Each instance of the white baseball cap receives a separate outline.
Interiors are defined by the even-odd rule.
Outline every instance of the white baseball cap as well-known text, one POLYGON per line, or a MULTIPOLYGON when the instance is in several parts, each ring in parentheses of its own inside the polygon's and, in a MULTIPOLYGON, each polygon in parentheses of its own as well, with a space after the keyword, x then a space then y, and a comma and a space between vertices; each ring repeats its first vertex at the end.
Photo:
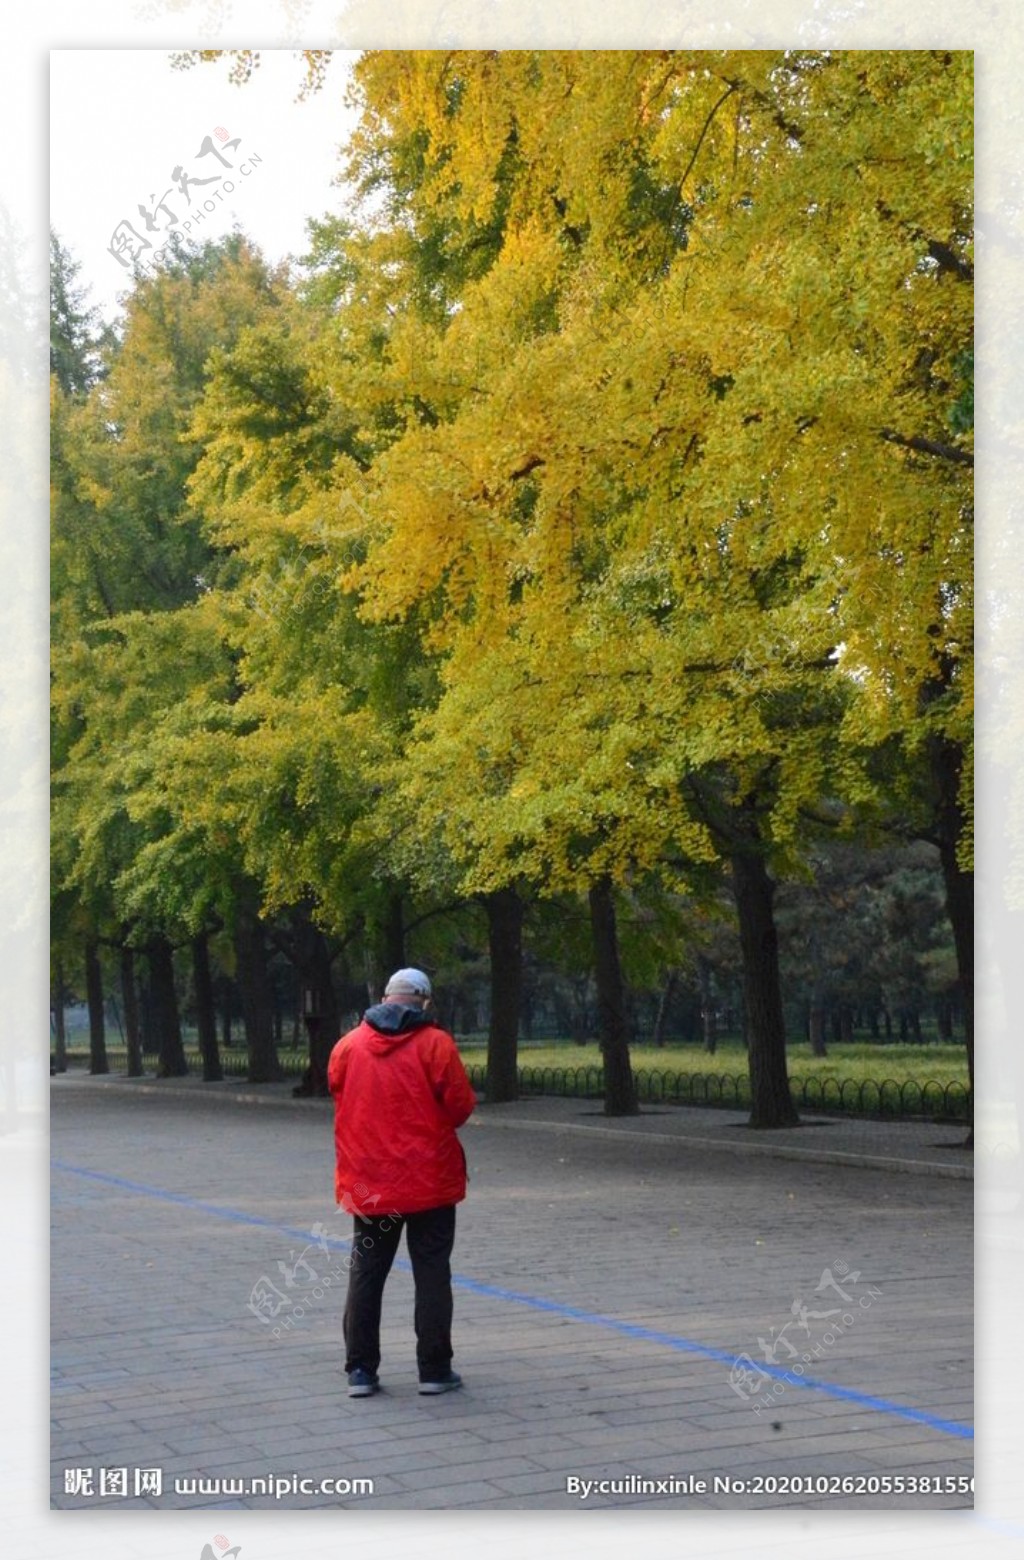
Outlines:
POLYGON ((425 973, 415 968, 403 968, 394 973, 388 981, 385 991, 385 996, 400 995, 431 996, 432 992, 431 982, 425 973))

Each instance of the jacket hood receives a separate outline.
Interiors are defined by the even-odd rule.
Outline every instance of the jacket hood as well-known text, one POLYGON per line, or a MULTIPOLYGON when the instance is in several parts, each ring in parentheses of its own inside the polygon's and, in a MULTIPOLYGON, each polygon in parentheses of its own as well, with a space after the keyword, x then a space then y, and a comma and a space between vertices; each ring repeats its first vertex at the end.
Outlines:
POLYGON ((381 1042, 380 1049, 390 1049, 395 1044, 405 1042, 416 1029, 431 1023, 431 1019, 420 1009, 393 1002, 382 1002, 368 1009, 364 1015, 364 1022, 377 1032, 381 1042))

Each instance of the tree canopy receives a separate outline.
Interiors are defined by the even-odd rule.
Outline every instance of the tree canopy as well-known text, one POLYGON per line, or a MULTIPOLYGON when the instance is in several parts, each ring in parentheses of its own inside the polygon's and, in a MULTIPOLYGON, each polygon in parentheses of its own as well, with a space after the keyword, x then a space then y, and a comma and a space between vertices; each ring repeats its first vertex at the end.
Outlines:
MULTIPOLYGON (((310 253, 296 275, 272 274, 241 238, 177 258, 159 279, 138 282, 103 378, 90 381, 71 265, 60 258, 55 369, 55 576, 61 809, 68 803, 69 887, 84 882, 87 842, 121 919, 152 912, 195 927, 214 880, 256 882, 266 915, 306 901, 339 937, 396 895, 446 898, 673 893, 707 906, 731 880, 744 945, 753 1058, 767 1048, 762 1125, 786 1120, 782 1018, 774 944, 774 884, 807 871, 815 839, 897 826, 901 812, 940 847, 954 920, 970 865, 972 406, 972 66, 961 51, 368 51, 350 88, 361 114, 346 166, 361 201, 350 217, 310 223, 310 253)), ((309 91, 328 81, 328 54, 311 52, 309 91)))

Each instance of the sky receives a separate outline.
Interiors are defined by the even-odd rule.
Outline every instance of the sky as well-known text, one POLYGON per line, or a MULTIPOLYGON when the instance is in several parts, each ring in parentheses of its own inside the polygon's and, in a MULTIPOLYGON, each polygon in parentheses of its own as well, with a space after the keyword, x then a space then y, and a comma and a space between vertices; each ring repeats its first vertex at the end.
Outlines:
MULTIPOLYGON (((336 54, 321 92, 296 102, 305 64, 293 50, 262 50, 260 66, 244 86, 230 84, 226 61, 175 71, 168 50, 75 49, 50 52, 50 221, 81 267, 77 282, 88 288, 87 301, 109 320, 119 311, 118 299, 130 284, 131 273, 111 251, 115 232, 126 220, 134 233, 157 249, 173 215, 181 227, 191 219, 189 236, 219 238, 239 226, 273 262, 305 251, 306 219, 344 210, 352 195, 332 182, 342 171, 339 147, 355 127, 356 115, 343 101, 355 53, 336 54), (140 203, 148 209, 153 231, 139 213, 140 203), (208 139, 214 150, 198 154, 208 139)), ((138 241, 121 227, 130 250, 138 250, 138 241)))

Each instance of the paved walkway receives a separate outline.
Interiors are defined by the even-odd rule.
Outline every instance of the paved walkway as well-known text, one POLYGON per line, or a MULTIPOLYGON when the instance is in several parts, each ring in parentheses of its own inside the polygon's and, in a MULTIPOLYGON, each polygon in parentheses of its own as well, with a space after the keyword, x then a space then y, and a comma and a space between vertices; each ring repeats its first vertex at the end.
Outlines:
POLYGON ((70 1076, 53 1079, 53 1505, 61 1507, 530 1509, 807 1507, 857 1510, 971 1505, 972 1206, 959 1128, 830 1121, 784 1133, 750 1134, 738 1113, 653 1107, 637 1120, 607 1121, 592 1102, 550 1100, 481 1108, 462 1131, 473 1176, 456 1243, 456 1365, 467 1379, 463 1392, 434 1400, 416 1395, 408 1267, 397 1265, 385 1296, 383 1394, 356 1402, 345 1397, 340 1338, 348 1221, 333 1208, 329 1101, 292 1100, 288 1087, 70 1076))
MULTIPOLYGON (((718 1151, 967 1179, 973 1179, 973 1154, 963 1148, 967 1128, 959 1124, 910 1119, 902 1121, 870 1120, 803 1112, 800 1127, 764 1132, 749 1131, 747 1110, 648 1104, 636 1118, 605 1118, 600 1102, 543 1096, 498 1106, 484 1106, 474 1125, 486 1117, 489 1124, 593 1132, 671 1142, 699 1151, 710 1147, 718 1151)), ((156 1097, 190 1099, 197 1094, 242 1105, 279 1106, 308 1114, 317 1108, 330 1112, 329 1101, 295 1100, 292 1095, 293 1082, 256 1086, 235 1078, 213 1085, 192 1077, 163 1081, 150 1076, 134 1080, 115 1074, 94 1078, 73 1071, 59 1082, 85 1084, 91 1089, 149 1094, 156 1097)))

